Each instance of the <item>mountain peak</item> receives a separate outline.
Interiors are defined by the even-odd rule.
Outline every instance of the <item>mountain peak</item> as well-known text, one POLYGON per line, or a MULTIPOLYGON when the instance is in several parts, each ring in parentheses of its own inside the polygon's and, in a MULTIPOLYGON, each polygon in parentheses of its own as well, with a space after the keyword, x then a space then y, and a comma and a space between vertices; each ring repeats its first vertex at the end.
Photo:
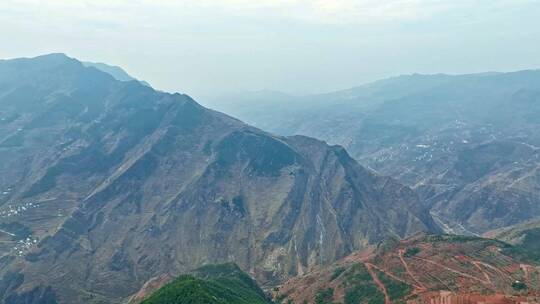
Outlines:
POLYGON ((36 64, 42 64, 53 66, 61 64, 70 63, 81 63, 75 59, 70 57, 63 53, 51 53, 34 57, 24 58, 19 58, 9 61, 18 62, 22 62, 36 64))
POLYGON ((52 53, 41 55, 34 57, 36 59, 51 58, 63 60, 75 60, 64 53, 60 52, 55 52, 57 53, 52 53))
POLYGON ((7 74, 21 74, 17 71, 24 71, 27 73, 47 73, 50 71, 60 71, 68 67, 72 69, 82 68, 82 64, 77 60, 62 53, 52 53, 35 57, 27 57, 5 60, 0 60, 1 68, 3 68, 4 76, 7 74))

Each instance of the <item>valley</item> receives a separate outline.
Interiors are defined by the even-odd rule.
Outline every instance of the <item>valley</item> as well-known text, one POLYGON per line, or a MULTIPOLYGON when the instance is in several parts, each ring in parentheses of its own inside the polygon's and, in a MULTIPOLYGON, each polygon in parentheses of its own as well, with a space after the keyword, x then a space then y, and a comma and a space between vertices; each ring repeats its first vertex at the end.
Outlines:
POLYGON ((485 73, 461 75, 434 74, 430 75, 413 74, 389 78, 346 90, 317 95, 291 96, 274 92, 262 92, 228 95, 206 102, 208 104, 263 129, 285 135, 300 134, 317 138, 345 147, 358 162, 384 175, 392 176, 416 190, 441 228, 450 233, 480 235, 491 230, 540 217, 540 162, 538 129, 540 122, 540 73, 537 69, 505 73, 485 73))

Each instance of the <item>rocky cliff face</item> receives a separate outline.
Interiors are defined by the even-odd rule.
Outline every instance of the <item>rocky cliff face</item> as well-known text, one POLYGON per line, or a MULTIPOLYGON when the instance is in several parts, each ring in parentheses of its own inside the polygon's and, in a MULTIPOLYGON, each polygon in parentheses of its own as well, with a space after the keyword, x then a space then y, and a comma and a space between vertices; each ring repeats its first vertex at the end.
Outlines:
POLYGON ((413 191, 390 178, 379 176, 357 164, 342 148, 302 136, 280 137, 263 132, 225 115, 202 107, 186 95, 158 92, 136 81, 124 82, 60 54, 0 62, 0 186, 3 192, 0 199, 1 269, 0 295, 7 303, 118 303, 137 291, 149 279, 166 274, 174 276, 203 264, 233 261, 265 284, 275 283, 304 272, 317 265, 326 264, 388 236, 405 237, 415 232, 436 229, 430 216, 413 191))
POLYGON ((392 176, 417 190, 430 207, 441 226, 449 232, 475 234, 514 224, 540 216, 540 180, 538 170, 540 163, 540 138, 537 131, 540 126, 540 71, 521 71, 512 73, 491 73, 467 75, 411 75, 392 78, 348 90, 315 96, 295 97, 262 93, 232 98, 232 102, 227 104, 228 97, 219 101, 220 109, 266 130, 286 135, 301 134, 323 139, 343 146, 361 163, 383 174, 392 176))

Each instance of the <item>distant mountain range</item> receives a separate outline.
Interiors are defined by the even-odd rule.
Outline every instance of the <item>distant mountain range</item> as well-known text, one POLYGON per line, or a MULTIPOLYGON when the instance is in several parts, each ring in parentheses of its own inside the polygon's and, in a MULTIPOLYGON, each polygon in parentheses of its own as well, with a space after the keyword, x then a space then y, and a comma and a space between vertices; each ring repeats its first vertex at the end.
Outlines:
POLYGON ((379 81, 348 90, 319 95, 296 97, 274 92, 260 92, 225 96, 208 102, 209 105, 265 130, 284 135, 300 134, 314 137, 345 147, 356 160, 382 174, 392 176, 415 189, 427 204, 440 226, 450 233, 481 234, 490 230, 517 224, 524 221, 540 217, 540 105, 540 70, 529 70, 509 73, 489 73, 462 75, 407 75, 379 81))
POLYGON ((121 81, 102 71, 61 54, 53 54, 35 58, 0 61, 0 268, 0 298, 6 303, 123 303, 146 284, 164 276, 175 277, 205 264, 235 262, 265 286, 272 286, 321 265, 326 265, 388 237, 404 238, 422 231, 439 231, 425 205, 410 188, 361 166, 341 147, 303 136, 276 136, 257 129, 228 116, 203 107, 186 95, 159 92, 137 81, 121 81))
POLYGON ((137 81, 146 86, 151 86, 145 81, 137 80, 121 68, 117 66, 113 66, 102 63, 92 62, 83 62, 85 61, 81 62, 85 67, 91 67, 95 68, 112 76, 117 80, 122 81, 137 81))

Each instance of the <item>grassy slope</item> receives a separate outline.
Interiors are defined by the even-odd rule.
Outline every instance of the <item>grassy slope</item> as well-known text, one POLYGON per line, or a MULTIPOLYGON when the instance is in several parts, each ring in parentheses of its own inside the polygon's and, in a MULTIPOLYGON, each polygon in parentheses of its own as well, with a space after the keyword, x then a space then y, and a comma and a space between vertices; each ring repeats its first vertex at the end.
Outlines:
POLYGON ((505 250, 505 253, 518 258, 525 261, 532 262, 540 263, 540 227, 523 231, 521 237, 521 242, 505 250))
POLYGON ((264 294, 254 281, 248 275, 244 273, 234 264, 225 264, 221 265, 206 266, 194 272, 194 275, 185 275, 178 278, 160 289, 141 303, 145 304, 241 304, 265 304, 270 303, 266 298, 264 294))

